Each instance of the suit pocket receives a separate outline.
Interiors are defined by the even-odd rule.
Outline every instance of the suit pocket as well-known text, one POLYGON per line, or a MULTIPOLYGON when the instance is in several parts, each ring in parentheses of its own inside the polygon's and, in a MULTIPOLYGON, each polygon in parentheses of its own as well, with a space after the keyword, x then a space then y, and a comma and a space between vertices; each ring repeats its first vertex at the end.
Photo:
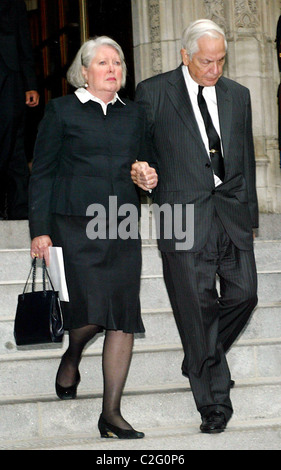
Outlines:
POLYGON ((244 203, 248 203, 248 196, 246 191, 244 189, 243 191, 239 191, 235 192, 235 196, 238 200, 239 202, 244 203))
POLYGON ((155 202, 158 202, 159 204, 166 203, 174 204, 177 203, 193 203, 194 201, 194 192, 192 195, 190 192, 186 191, 178 190, 174 190, 176 191, 157 191, 156 195, 155 196, 155 202))

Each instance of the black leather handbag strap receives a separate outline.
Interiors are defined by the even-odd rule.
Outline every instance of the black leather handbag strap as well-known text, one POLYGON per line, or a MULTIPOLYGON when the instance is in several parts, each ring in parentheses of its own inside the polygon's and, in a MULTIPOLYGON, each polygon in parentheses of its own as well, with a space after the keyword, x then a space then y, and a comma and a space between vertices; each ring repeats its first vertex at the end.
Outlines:
POLYGON ((26 291, 27 287, 31 273, 33 270, 32 285, 32 290, 34 293, 34 288, 36 273, 36 258, 34 258, 32 262, 31 268, 27 279, 23 290, 23 295, 26 291))
MULTIPOLYGON (((36 266, 37 261, 37 258, 35 257, 32 262, 31 268, 23 291, 23 295, 26 292, 27 286, 32 272, 32 292, 35 292, 36 271, 37 265, 36 266)), ((42 264, 42 270, 43 288, 43 292, 46 293, 46 275, 48 280, 53 291, 54 291, 54 288, 50 277, 47 269, 45 260, 43 257, 42 264)))
POLYGON ((55 291, 54 287, 51 280, 48 270, 46 266, 45 258, 44 257, 42 262, 43 268, 43 289, 45 293, 46 287, 46 274, 48 279, 48 280, 53 291, 55 291))

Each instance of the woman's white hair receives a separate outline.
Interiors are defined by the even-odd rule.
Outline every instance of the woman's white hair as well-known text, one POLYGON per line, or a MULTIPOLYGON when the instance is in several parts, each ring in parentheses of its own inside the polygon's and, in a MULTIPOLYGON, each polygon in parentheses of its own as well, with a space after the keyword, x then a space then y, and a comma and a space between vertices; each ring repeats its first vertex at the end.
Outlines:
POLYGON ((214 22, 208 19, 199 19, 188 26, 184 31, 182 35, 182 46, 187 52, 191 60, 194 54, 198 52, 199 49, 198 44, 198 40, 203 36, 207 35, 213 38, 218 38, 221 36, 223 36, 225 43, 225 48, 227 51, 227 43, 226 39, 225 34, 221 27, 214 22))
POLYGON ((118 43, 109 37, 105 36, 102 36, 90 39, 83 44, 78 51, 72 64, 68 70, 67 75, 67 79, 69 83, 73 86, 77 88, 85 86, 85 79, 82 73, 82 65, 87 69, 90 65, 92 61, 96 54, 98 48, 105 45, 112 47, 116 50, 119 55, 121 63, 122 69, 122 81, 121 86, 124 87, 126 83, 126 79, 127 69, 124 57, 124 53, 118 43))

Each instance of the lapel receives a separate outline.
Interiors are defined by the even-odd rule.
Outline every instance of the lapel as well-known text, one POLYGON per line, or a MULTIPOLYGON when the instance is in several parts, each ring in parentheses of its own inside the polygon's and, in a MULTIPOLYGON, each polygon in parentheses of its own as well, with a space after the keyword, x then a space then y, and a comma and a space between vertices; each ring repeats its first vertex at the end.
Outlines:
POLYGON ((176 109, 180 117, 186 126, 193 135, 197 140, 199 144, 205 148, 202 140, 199 128, 196 121, 191 102, 186 86, 182 70, 180 65, 171 75, 168 81, 167 86, 167 93, 170 99, 172 104, 176 109))
MULTIPOLYGON (((184 123, 197 140, 199 144, 205 148, 201 136, 195 117, 190 99, 180 65, 171 75, 168 81, 167 93, 173 105, 184 123)), ((224 151, 224 157, 227 158, 230 136, 232 109, 232 99, 227 86, 223 78, 218 81, 216 88, 217 100, 222 142, 224 151)))
POLYGON ((222 143, 223 146, 224 156, 227 159, 230 138, 231 123, 232 117, 232 98, 227 86, 223 78, 221 78, 218 82, 216 86, 217 101, 220 126, 222 143))

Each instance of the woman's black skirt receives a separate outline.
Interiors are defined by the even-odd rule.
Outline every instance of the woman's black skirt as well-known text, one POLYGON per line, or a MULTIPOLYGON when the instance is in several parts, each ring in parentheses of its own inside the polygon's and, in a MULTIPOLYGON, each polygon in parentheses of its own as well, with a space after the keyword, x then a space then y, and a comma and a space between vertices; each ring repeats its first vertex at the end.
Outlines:
POLYGON ((52 241, 54 246, 61 246, 63 250, 66 278, 69 295, 69 302, 62 302, 65 330, 79 328, 89 324, 98 325, 105 329, 118 330, 128 333, 137 333, 144 332, 144 327, 141 319, 139 298, 141 267, 141 238, 135 239, 97 239, 93 240, 89 239, 86 233, 87 225, 91 219, 87 217, 68 216, 54 214, 53 219, 52 241))

